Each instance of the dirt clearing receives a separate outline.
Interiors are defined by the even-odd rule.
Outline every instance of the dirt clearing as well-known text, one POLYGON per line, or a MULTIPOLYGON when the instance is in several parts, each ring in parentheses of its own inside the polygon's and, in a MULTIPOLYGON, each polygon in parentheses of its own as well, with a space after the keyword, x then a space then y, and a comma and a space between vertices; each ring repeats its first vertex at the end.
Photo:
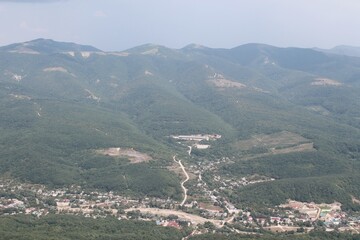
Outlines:
POLYGON ((206 222, 212 222, 215 226, 219 227, 222 225, 222 221, 218 220, 211 219, 207 219, 199 216, 187 213, 180 211, 167 209, 149 208, 129 208, 131 209, 126 209, 125 212, 134 211, 139 211, 143 213, 149 213, 154 215, 163 216, 176 215, 181 219, 192 222, 192 223, 196 225, 199 224, 203 224, 206 222))
POLYGON ((51 67, 47 68, 44 68, 43 71, 46 72, 59 72, 68 73, 68 70, 62 67, 51 67))
POLYGON ((343 84, 335 80, 330 79, 326 78, 316 78, 314 79, 315 81, 311 83, 311 85, 316 86, 339 86, 343 85, 343 84))
POLYGON ((146 162, 150 160, 152 160, 152 158, 148 155, 137 151, 132 148, 121 148, 117 147, 119 148, 111 148, 96 150, 96 153, 99 154, 114 157, 125 157, 129 159, 131 163, 135 163, 146 162))
POLYGON ((225 79, 220 78, 218 79, 213 79, 208 81, 217 87, 222 89, 229 88, 236 88, 241 89, 246 87, 246 85, 241 83, 232 81, 225 79))

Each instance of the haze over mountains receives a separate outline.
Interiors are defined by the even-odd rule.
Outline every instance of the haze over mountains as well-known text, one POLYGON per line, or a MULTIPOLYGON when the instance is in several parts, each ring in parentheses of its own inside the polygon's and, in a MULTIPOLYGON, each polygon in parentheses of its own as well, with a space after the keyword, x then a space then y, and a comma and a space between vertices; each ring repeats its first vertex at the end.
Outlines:
POLYGON ((347 56, 360 57, 360 47, 349 46, 343 45, 339 45, 341 46, 337 46, 331 49, 325 49, 315 48, 315 50, 318 50, 326 53, 330 53, 334 54, 343 55, 347 56))
POLYGON ((360 58, 347 56, 357 52, 348 48, 321 50, 294 48, 280 48, 262 44, 248 44, 230 49, 213 49, 193 44, 180 49, 170 49, 163 46, 148 44, 120 52, 104 52, 94 47, 43 39, 0 47, 0 173, 20 180, 56 186, 78 184, 91 189, 102 189, 135 196, 154 196, 179 200, 181 196, 180 178, 171 172, 172 156, 177 154, 191 163, 201 160, 215 161, 222 158, 231 159, 211 171, 204 172, 207 184, 217 186, 212 176, 217 175, 235 179, 257 175, 276 180, 251 185, 222 193, 238 206, 277 205, 289 199, 307 201, 326 202, 341 201, 347 209, 355 209, 360 207, 352 202, 352 197, 360 199, 360 93, 360 58), (176 143, 170 135, 219 134, 222 138, 212 143, 208 150, 194 150, 193 157, 186 156, 187 147, 176 143), (115 158, 98 154, 98 150, 110 148, 134 149, 149 156, 151 160, 132 164, 130 157, 115 158))

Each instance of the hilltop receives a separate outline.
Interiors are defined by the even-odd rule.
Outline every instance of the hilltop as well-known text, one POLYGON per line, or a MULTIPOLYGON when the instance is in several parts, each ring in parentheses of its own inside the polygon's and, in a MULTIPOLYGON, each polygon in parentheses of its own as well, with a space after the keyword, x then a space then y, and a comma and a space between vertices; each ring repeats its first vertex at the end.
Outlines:
POLYGON ((0 51, 7 52, 17 53, 30 54, 49 54, 53 53, 72 52, 79 52, 83 51, 92 52, 101 52, 101 50, 91 46, 85 45, 81 45, 73 43, 67 42, 59 42, 49 39, 38 38, 34 40, 21 43, 17 43, 6 46, 0 47, 0 51))

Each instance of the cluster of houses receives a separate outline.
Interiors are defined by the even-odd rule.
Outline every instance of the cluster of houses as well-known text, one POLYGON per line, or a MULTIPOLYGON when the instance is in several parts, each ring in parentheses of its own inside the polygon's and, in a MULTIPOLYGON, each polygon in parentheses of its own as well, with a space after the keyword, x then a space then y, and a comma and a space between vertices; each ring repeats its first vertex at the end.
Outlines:
POLYGON ((214 180, 215 182, 219 182, 221 185, 222 186, 218 188, 221 190, 228 189, 234 189, 248 185, 264 182, 273 181, 276 179, 264 176, 257 176, 243 177, 240 179, 239 180, 235 179, 224 179, 219 176, 215 175, 214 176, 214 180))
POLYGON ((335 202, 331 204, 327 204, 323 203, 321 204, 301 202, 292 200, 290 200, 285 204, 280 205, 281 208, 290 209, 287 211, 289 219, 294 219, 295 213, 296 212, 303 214, 304 217, 296 219, 294 220, 303 222, 307 221, 312 223, 319 222, 323 223, 323 226, 329 229, 337 228, 342 227, 342 230, 347 230, 356 232, 360 231, 360 216, 357 217, 351 216, 341 210, 341 203, 335 202))
POLYGON ((360 216, 350 216, 341 210, 341 203, 325 204, 306 203, 290 200, 285 204, 273 209, 272 213, 267 216, 260 216, 253 213, 252 210, 238 209, 218 192, 218 190, 210 190, 206 188, 206 183, 201 180, 204 192, 209 200, 209 204, 217 207, 212 208, 192 199, 178 210, 179 206, 178 202, 170 199, 149 198, 137 199, 132 199, 110 192, 84 191, 80 186, 71 186, 67 188, 57 189, 47 189, 44 185, 39 185, 0 180, 0 191, 4 193, 0 196, 0 215, 29 214, 39 217, 50 213, 55 214, 71 214, 82 215, 86 217, 99 218, 103 218, 110 215, 122 219, 131 219, 135 217, 138 219, 155 221, 159 225, 178 228, 192 224, 180 218, 172 216, 167 217, 154 215, 132 215, 133 213, 125 210, 131 208, 145 208, 172 209, 176 211, 200 215, 204 218, 225 223, 229 226, 232 224, 239 225, 249 229, 260 228, 279 231, 288 231, 305 227, 309 230, 321 222, 326 230, 338 229, 342 231, 351 231, 356 233, 360 232, 360 216))

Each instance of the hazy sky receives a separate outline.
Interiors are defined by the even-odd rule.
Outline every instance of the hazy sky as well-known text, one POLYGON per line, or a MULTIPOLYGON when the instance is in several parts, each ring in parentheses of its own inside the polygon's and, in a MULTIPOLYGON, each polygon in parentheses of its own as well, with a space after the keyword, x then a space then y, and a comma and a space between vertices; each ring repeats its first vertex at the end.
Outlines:
POLYGON ((180 48, 190 43, 196 43, 212 47, 230 48, 243 44, 252 42, 269 44, 282 47, 292 46, 303 47, 317 47, 328 48, 342 44, 360 46, 360 0, 0 0, 0 45, 31 40, 37 38, 49 38, 60 41, 68 41, 95 46, 103 50, 121 50, 147 43, 154 43, 173 48, 180 48))

